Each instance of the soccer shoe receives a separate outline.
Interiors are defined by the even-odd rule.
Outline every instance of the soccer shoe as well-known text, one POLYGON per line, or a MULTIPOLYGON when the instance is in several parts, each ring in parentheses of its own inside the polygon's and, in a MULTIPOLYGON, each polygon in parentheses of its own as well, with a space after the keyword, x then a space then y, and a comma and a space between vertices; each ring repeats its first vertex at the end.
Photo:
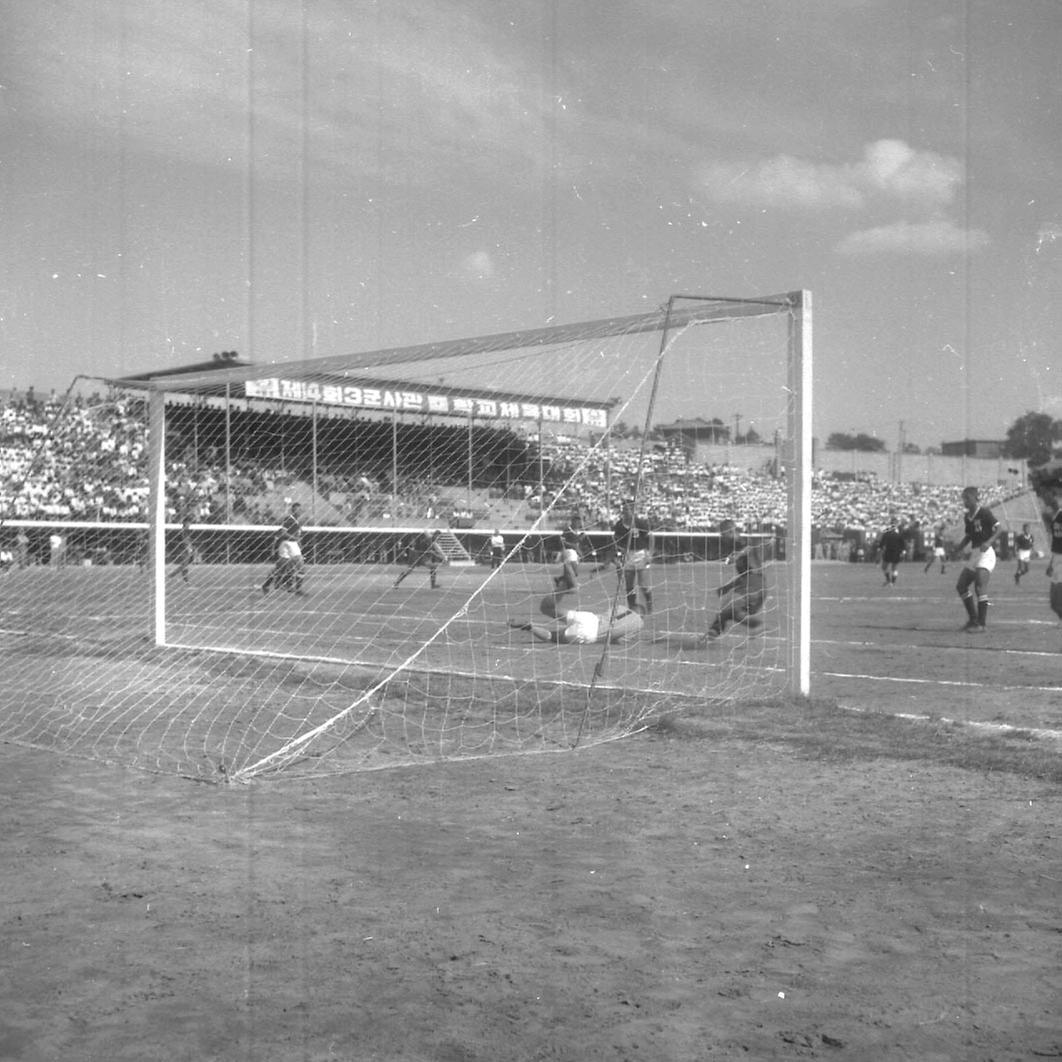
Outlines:
POLYGON ((970 620, 962 629, 963 631, 971 633, 984 633, 986 629, 984 625, 970 620))

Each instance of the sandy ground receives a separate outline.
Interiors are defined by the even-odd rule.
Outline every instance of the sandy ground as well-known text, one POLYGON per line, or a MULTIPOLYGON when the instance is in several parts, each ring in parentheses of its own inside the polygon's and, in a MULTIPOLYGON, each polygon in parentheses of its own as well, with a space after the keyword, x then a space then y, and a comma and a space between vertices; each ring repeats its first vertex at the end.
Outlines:
POLYGON ((1062 1057, 1062 788, 1053 781, 965 764, 710 735, 693 723, 573 753, 455 763, 287 783, 220 788, 1 744, 3 922, 0 994, 0 1060, 321 1060, 465 1062, 810 1058, 973 1062, 1062 1057))

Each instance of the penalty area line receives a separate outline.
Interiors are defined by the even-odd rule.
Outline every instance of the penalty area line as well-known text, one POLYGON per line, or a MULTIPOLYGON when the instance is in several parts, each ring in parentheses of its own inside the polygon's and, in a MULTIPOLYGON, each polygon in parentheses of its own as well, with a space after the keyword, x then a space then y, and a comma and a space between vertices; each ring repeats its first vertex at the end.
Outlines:
MULTIPOLYGON (((883 713, 897 719, 915 722, 937 722, 942 724, 963 726, 988 732, 1005 734, 1014 733, 1029 734, 1037 738, 1052 740, 1062 740, 1062 731, 1042 728, 996 723, 974 721, 912 713, 883 713)), ((851 705, 838 704, 843 711, 861 714, 883 714, 871 709, 866 709, 851 705)))
MULTIPOLYGON (((825 671, 819 673, 825 677, 832 677, 870 681, 957 687, 982 689, 986 687, 983 682, 907 677, 873 675, 861 673, 842 673, 825 671)), ((993 690, 1030 691, 1058 693, 1062 690, 1061 686, 1014 685, 991 686, 993 690)))

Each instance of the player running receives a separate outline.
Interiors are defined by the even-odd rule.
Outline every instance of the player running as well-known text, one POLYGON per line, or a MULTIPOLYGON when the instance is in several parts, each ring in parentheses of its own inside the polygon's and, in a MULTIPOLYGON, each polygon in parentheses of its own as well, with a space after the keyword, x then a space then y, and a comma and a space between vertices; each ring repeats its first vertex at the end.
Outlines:
POLYGON ((652 612, 653 593, 649 575, 649 569, 653 551, 653 535, 647 518, 636 516, 632 501, 625 501, 622 506, 620 519, 614 524, 612 530, 617 560, 622 572, 628 608, 633 609, 637 601, 637 588, 641 590, 646 615, 652 612))
POLYGON ((448 563, 448 558, 439 541, 440 530, 420 533, 414 541, 409 564, 399 575, 392 587, 397 588, 408 575, 418 567, 428 567, 431 589, 437 589, 437 568, 448 563))
POLYGON ((1024 523, 1021 530, 1015 537, 1015 546, 1017 558, 1017 564, 1014 576, 1015 585, 1020 585, 1021 577, 1030 571, 1030 561, 1034 545, 1034 537, 1028 523, 1024 523))
POLYGON ((977 487, 967 486, 962 493, 965 533, 958 547, 963 551, 969 544, 971 551, 955 587, 967 611, 968 621, 962 630, 973 633, 985 632, 989 604, 988 591, 989 580, 997 559, 993 544, 1001 529, 998 521, 990 510, 979 503, 979 493, 977 487))
POLYGON ((573 514, 561 533, 561 555, 562 571, 554 580, 554 588, 559 591, 576 589, 579 572, 579 564, 582 559, 589 557, 596 557, 596 552, 590 539, 583 529, 581 517, 577 514, 573 514))

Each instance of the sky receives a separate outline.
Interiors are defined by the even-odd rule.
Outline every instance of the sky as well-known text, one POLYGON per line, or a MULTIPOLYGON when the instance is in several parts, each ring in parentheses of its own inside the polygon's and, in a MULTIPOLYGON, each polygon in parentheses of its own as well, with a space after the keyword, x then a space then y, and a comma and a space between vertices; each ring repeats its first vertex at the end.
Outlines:
MULTIPOLYGON (((1062 419, 1062 107, 1059 86, 1062 4, 1048 0, 401 0, 6 0, 0 52, 0 192, 8 237, 0 265, 0 388, 65 389, 75 376, 113 376, 181 366, 230 349, 255 362, 278 362, 648 312, 677 292, 745 297, 808 289, 814 304, 814 435, 860 432, 925 448, 950 439, 1001 439, 1016 418, 1031 410, 1062 419)), ((678 416, 729 416, 696 393, 666 412, 678 416)))

